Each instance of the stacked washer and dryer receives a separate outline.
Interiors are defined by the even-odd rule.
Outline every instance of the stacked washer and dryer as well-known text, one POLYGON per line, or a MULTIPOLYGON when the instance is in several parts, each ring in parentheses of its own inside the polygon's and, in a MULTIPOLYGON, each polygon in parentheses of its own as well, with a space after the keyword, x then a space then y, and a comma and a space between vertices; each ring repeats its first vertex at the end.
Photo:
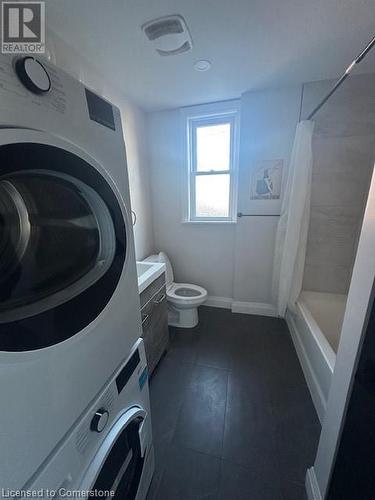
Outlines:
POLYGON ((124 141, 119 110, 114 106, 48 62, 31 57, 12 58, 0 55, 0 445, 2 456, 0 467, 0 486, 9 492, 40 490, 45 498, 65 497, 70 490, 85 491, 102 496, 100 491, 109 491, 108 495, 120 498, 144 500, 153 473, 153 455, 146 360, 140 335, 141 326, 124 141))

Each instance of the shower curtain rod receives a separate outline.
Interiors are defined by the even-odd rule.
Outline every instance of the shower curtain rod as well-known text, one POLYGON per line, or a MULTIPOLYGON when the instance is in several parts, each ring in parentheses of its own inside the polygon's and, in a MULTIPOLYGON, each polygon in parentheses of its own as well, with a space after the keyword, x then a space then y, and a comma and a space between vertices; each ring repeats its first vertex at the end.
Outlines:
POLYGON ((311 120, 315 115, 321 108, 329 99, 341 85, 346 79, 350 74, 355 66, 360 63, 375 45, 375 35, 372 39, 358 56, 348 67, 344 73, 337 81, 331 90, 313 110, 308 116, 307 120, 311 120))

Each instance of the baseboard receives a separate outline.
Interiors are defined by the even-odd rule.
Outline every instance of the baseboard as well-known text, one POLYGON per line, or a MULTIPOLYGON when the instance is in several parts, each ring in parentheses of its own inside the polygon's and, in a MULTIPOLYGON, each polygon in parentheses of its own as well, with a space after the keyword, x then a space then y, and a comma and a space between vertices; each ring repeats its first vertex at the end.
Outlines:
POLYGON ((238 313, 267 316, 277 317, 277 311, 275 306, 269 303, 248 302, 234 301, 232 303, 232 313, 238 313))
POLYGON ((312 467, 307 470, 306 474, 305 483, 306 492, 308 497, 308 500, 322 500, 322 496, 319 487, 315 473, 314 467, 312 467))
POLYGON ((232 298, 227 297, 211 296, 209 295, 204 305, 214 307, 220 308, 231 309, 233 300, 232 298))
POLYGON ((326 411, 326 406, 327 404, 324 396, 308 357, 304 346, 301 340, 299 332, 291 313, 287 310, 286 319, 292 339, 294 345, 310 392, 312 399, 320 421, 322 424, 326 411))
POLYGON ((222 308, 231 309, 233 313, 237 313, 258 315, 276 317, 277 315, 276 307, 273 305, 268 303, 248 302, 235 301, 229 297, 211 296, 209 295, 204 305, 214 307, 222 308))

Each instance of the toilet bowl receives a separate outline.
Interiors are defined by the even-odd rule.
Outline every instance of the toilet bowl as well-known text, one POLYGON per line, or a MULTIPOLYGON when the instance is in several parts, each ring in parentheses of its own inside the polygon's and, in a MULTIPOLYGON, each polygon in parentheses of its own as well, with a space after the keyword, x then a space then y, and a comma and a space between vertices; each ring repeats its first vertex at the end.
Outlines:
POLYGON ((158 254, 149 257, 144 261, 153 262, 161 262, 166 264, 166 289, 168 308, 168 325, 182 328, 193 328, 199 323, 198 312, 198 307, 206 301, 207 297, 207 292, 204 288, 197 285, 186 283, 175 283, 172 266, 168 257, 163 251, 158 254))

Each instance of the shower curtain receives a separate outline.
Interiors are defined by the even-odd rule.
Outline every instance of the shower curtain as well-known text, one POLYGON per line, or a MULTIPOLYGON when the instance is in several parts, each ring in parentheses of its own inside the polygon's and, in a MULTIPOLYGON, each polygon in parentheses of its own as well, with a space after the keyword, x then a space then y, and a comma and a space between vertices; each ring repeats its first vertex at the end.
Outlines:
POLYGON ((301 291, 304 269, 308 228, 310 215, 311 182, 312 172, 312 141, 314 122, 306 120, 298 123, 289 168, 288 178, 283 200, 276 238, 274 259, 273 286, 273 293, 279 316, 284 317, 288 306, 293 309, 296 301, 301 291))

